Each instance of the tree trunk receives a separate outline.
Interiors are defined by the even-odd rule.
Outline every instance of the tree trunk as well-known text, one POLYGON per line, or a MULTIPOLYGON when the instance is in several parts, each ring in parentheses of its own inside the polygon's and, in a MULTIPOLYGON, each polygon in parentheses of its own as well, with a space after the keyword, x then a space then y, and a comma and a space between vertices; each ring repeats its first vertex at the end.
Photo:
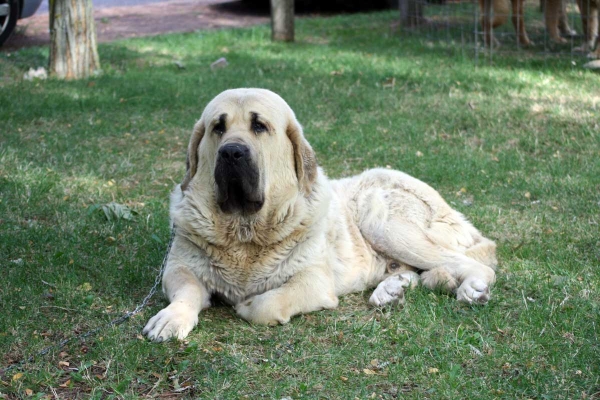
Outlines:
POLYGON ((422 25, 428 22, 424 16, 425 0, 400 0, 399 5, 401 21, 401 27, 406 28, 414 27, 422 25))
POLYGON ((88 77, 101 69, 97 50, 95 26, 93 15, 92 0, 50 0, 50 32, 51 36, 49 70, 50 74, 61 79, 76 79, 88 77))
POLYGON ((271 11, 272 33, 272 41, 294 41, 294 0, 271 0, 271 11))

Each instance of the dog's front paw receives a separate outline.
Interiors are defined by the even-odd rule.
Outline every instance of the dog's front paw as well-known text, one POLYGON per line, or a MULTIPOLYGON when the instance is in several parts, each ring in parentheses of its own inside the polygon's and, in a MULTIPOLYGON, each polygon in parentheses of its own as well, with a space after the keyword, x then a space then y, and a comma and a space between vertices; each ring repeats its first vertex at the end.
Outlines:
POLYGON ((187 306, 181 303, 172 303, 162 310, 149 320, 143 330, 143 334, 153 341, 160 342, 175 337, 179 339, 185 338, 198 322, 198 314, 187 306))
POLYGON ((284 324, 289 322, 291 315, 287 311, 285 306, 275 294, 271 292, 267 292, 253 297, 252 297, 236 305, 235 309, 238 315, 249 322, 257 324, 270 325, 284 324))
POLYGON ((370 304, 377 307, 383 306, 389 304, 404 304, 404 287, 412 287, 415 281, 412 275, 413 273, 402 273, 404 274, 390 276, 380 283, 373 292, 369 300, 370 304))
POLYGON ((457 300, 462 301, 469 303, 474 303, 472 302, 483 304, 487 303, 491 297, 490 292, 489 285, 484 281, 480 279, 476 278, 466 278, 463 282, 459 287, 456 292, 457 300))

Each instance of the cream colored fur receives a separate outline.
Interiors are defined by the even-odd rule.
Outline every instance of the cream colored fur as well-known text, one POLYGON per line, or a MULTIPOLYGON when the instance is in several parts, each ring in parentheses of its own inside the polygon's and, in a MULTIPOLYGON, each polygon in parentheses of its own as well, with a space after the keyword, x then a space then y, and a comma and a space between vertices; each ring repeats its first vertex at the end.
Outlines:
POLYGON ((305 139, 293 111, 278 95, 264 89, 237 89, 223 92, 210 102, 195 127, 188 150, 188 172, 182 185, 177 187, 171 197, 171 218, 176 227, 176 234, 163 278, 163 289, 171 303, 149 321, 143 331, 151 340, 161 341, 172 337, 183 338, 197 325, 199 311, 210 306, 210 295, 218 293, 234 306, 239 316, 253 323, 266 324, 287 323, 293 315, 338 307, 338 296, 375 287, 369 303, 379 306, 404 300, 403 289, 416 283, 419 279, 429 288, 439 287, 455 293, 460 301, 485 303, 489 298, 489 287, 495 279, 495 244, 481 235, 461 214, 449 207, 436 191, 424 183, 402 172, 382 169, 369 170, 355 177, 335 181, 329 180, 316 164, 313 150, 305 139), (261 172, 260 185, 265 194, 265 205, 254 215, 224 214, 216 204, 214 171, 217 151, 221 145, 232 142, 243 143, 248 146, 261 172), (265 118, 270 131, 256 135, 250 128, 250 113, 257 113, 265 118), (227 133, 220 137, 211 131, 214 121, 224 112, 229 119, 227 133))

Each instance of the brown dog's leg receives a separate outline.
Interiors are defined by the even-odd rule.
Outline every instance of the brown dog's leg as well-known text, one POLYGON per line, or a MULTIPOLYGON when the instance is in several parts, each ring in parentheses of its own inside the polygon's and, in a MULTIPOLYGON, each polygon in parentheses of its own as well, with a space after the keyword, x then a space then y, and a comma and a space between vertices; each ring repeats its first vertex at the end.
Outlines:
POLYGON ((593 50, 594 41, 593 40, 594 36, 593 25, 590 20, 592 16, 591 13, 592 4, 591 0, 577 0, 578 7, 580 11, 584 36, 584 42, 581 50, 585 52, 593 50))
POLYGON ((566 0, 560 0, 561 6, 561 10, 559 18, 559 31, 563 36, 572 37, 577 35, 577 32, 571 28, 568 22, 568 16, 566 8, 566 0))
POLYGON ((589 58, 600 58, 600 20, 599 22, 600 14, 600 0, 590 0, 590 15, 589 28, 591 36, 589 43, 591 52, 588 55, 589 58), (592 51, 594 47, 596 47, 595 51, 592 51))
POLYGON ((494 41, 492 29, 492 0, 479 0, 480 9, 482 14, 481 19, 481 24, 484 34, 484 39, 486 47, 493 47, 493 41, 494 41))
POLYGON ((505 23, 510 11, 507 5, 509 0, 479 0, 479 4, 482 15, 480 20, 482 28, 484 32, 485 44, 488 47, 497 47, 501 44, 493 37, 493 29, 505 23))
POLYGON ((526 32, 524 21, 524 11, 523 13, 524 0, 511 0, 512 6, 512 19, 514 27, 518 37, 518 43, 524 46, 530 46, 534 44, 530 41, 526 32))
POLYGON ((561 15, 562 7, 562 0, 546 0, 545 13, 545 23, 547 31, 552 41, 559 43, 566 43, 567 41, 560 36, 559 29, 559 20, 561 15))

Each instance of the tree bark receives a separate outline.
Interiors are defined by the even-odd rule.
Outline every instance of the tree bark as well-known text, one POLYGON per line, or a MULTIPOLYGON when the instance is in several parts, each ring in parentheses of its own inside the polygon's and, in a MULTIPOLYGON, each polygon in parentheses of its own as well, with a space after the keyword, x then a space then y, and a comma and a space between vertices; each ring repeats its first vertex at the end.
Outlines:
POLYGON ((401 27, 406 28, 414 27, 426 24, 428 22, 424 16, 425 0, 400 0, 399 5, 401 21, 401 27))
POLYGON ((97 49, 95 26, 93 15, 92 0, 50 0, 50 32, 51 36, 49 69, 50 75, 63 79, 77 79, 89 77, 101 69, 97 49))
POLYGON ((294 0, 271 0, 271 11, 272 33, 272 41, 294 41, 294 0))

